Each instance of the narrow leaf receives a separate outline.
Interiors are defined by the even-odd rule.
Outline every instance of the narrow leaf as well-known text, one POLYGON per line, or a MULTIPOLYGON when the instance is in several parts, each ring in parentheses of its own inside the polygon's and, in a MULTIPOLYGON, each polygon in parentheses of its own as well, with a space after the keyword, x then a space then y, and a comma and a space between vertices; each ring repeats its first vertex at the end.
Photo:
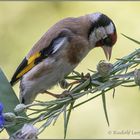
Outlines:
POLYGON ((113 100, 115 96, 115 91, 116 91, 114 87, 113 90, 113 100))
POLYGON ((98 72, 90 69, 88 69, 89 71, 93 73, 97 73, 98 72))
POLYGON ((67 118, 66 107, 65 105, 64 114, 64 140, 66 138, 67 126, 67 118))
POLYGON ((105 93, 103 91, 102 94, 103 107, 106 119, 108 126, 110 125, 109 122, 108 116, 107 112, 106 101, 105 93))
POLYGON ((134 84, 132 85, 122 85, 120 86, 127 87, 134 87, 139 85, 134 84))
POLYGON ((121 33, 123 36, 136 43, 140 45, 140 42, 132 38, 127 36, 122 33, 121 33))
POLYGON ((66 120, 66 124, 65 128, 64 139, 66 139, 67 131, 69 121, 71 113, 71 111, 75 102, 75 101, 71 103, 69 108, 66 120))

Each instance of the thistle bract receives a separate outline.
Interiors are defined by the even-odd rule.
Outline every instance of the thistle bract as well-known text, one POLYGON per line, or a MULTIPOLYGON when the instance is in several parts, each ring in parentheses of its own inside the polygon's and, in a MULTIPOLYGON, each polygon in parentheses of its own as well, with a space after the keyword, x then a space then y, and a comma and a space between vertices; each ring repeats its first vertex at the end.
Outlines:
POLYGON ((140 70, 136 69, 134 72, 134 80, 136 84, 140 86, 140 70))
POLYGON ((23 112, 26 108, 26 105, 22 104, 19 104, 15 107, 14 112, 19 113, 23 112))
POLYGON ((16 119, 16 115, 15 114, 11 112, 6 112, 8 113, 4 113, 3 115, 6 122, 14 122, 16 119))
POLYGON ((37 137, 38 129, 31 124, 24 124, 24 125, 21 130, 15 133, 15 135, 14 133, 12 137, 10 137, 10 140, 21 139, 35 139, 33 140, 39 139, 37 137))
POLYGON ((97 70, 102 77, 108 76, 109 75, 111 70, 113 67, 113 65, 112 64, 107 62, 108 61, 102 60, 98 63, 97 68, 97 70))

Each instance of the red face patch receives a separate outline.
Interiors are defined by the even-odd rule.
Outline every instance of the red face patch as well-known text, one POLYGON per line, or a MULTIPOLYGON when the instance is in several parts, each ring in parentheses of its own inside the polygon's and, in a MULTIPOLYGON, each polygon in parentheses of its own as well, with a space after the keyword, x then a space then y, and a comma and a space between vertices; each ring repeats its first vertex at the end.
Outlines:
POLYGON ((116 32, 114 33, 109 35, 112 40, 112 46, 116 43, 117 39, 117 33, 116 32))
POLYGON ((106 46, 111 47, 115 44, 117 40, 117 36, 116 32, 112 34, 107 35, 109 36, 104 39, 100 39, 102 40, 97 41, 95 46, 97 47, 102 46, 106 46))

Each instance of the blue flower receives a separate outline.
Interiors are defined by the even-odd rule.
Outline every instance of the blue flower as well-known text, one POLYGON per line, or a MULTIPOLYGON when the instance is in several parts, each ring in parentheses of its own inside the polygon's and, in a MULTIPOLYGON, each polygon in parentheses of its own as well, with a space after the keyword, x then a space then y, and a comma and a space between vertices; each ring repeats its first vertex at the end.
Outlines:
POLYGON ((0 116, 0 128, 3 128, 4 124, 4 118, 1 114, 0 116))
POLYGON ((4 104, 0 103, 0 128, 3 128, 4 124, 4 118, 2 113, 3 111, 3 105, 4 104))
POLYGON ((0 104, 0 116, 2 114, 3 108, 3 104, 1 102, 0 104))

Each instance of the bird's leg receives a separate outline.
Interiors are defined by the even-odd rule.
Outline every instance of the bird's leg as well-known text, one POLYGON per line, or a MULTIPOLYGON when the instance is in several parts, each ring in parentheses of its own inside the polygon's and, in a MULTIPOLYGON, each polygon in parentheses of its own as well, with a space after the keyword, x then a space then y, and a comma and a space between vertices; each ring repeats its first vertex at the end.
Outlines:
POLYGON ((48 91, 43 91, 40 93, 45 93, 52 96, 56 98, 63 98, 69 96, 73 99, 73 98, 69 91, 65 90, 67 91, 65 91, 60 94, 55 94, 48 91))
POLYGON ((63 98, 69 96, 73 99, 73 96, 70 94, 72 93, 67 90, 66 90, 64 91, 60 94, 59 93, 58 98, 63 98))
POLYGON ((77 84, 81 81, 74 81, 70 83, 69 83, 64 79, 59 82, 61 88, 66 89, 70 86, 75 85, 73 84, 77 84))
POLYGON ((45 93, 52 96, 56 98, 59 98, 59 94, 55 94, 46 90, 43 90, 45 91, 40 92, 44 94, 45 93))

